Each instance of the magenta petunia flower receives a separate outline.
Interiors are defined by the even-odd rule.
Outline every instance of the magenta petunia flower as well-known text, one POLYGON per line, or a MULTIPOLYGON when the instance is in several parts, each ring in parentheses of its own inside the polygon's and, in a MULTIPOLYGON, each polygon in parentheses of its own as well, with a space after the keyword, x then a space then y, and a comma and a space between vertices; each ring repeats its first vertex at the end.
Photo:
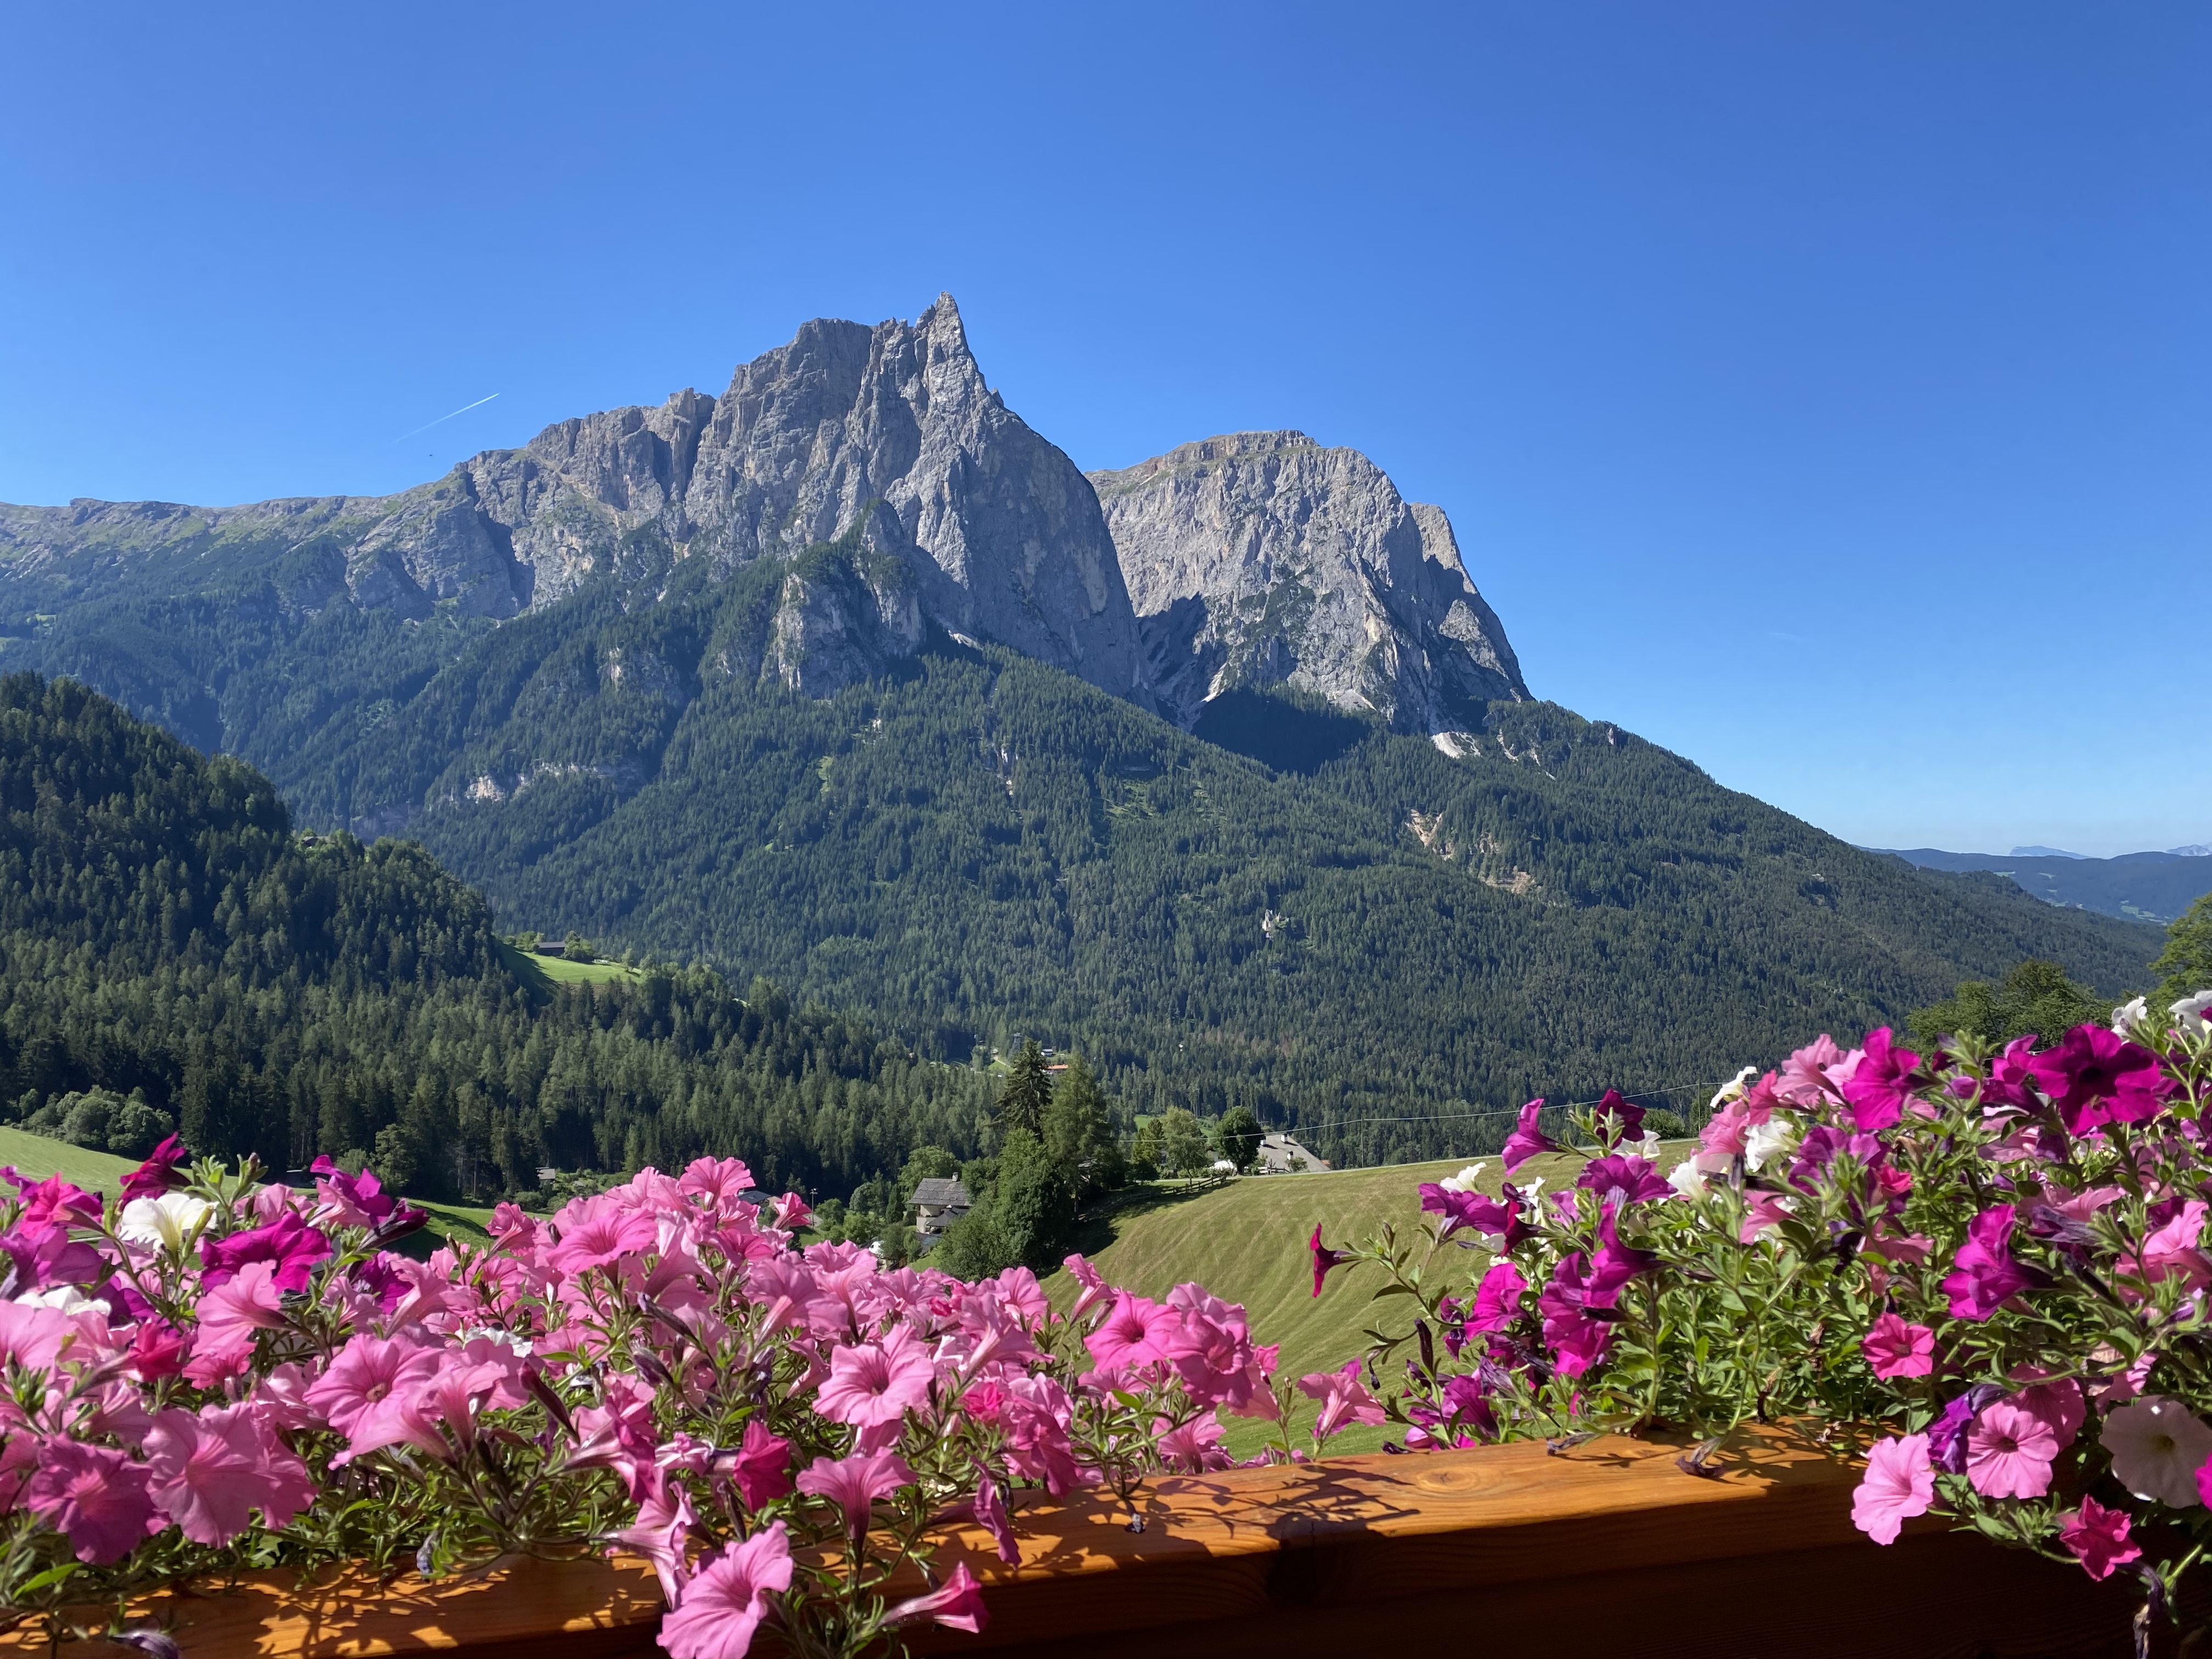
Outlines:
POLYGON ((1326 1274, 1349 1259, 1346 1255, 1325 1247, 1322 1242, 1322 1228, 1317 1223, 1307 1243, 1312 1267, 1312 1296, 1317 1297, 1321 1296, 1326 1274))
POLYGON ((1895 1313, 1887 1312, 1878 1316, 1862 1340, 1862 1351, 1876 1376, 1886 1380, 1931 1375, 1934 1366, 1934 1332, 1928 1327, 1905 1322, 1895 1313))
POLYGON ((204 1267, 201 1282, 204 1290, 226 1283, 249 1262, 265 1261, 271 1265, 275 1285, 281 1291, 301 1291, 307 1289, 313 1267, 333 1253, 327 1237, 310 1226, 294 1211, 285 1210, 268 1224, 221 1239, 202 1240, 201 1251, 204 1267))
POLYGON ((1616 1091, 1609 1088, 1604 1093, 1592 1113, 1601 1138, 1613 1141, 1635 1136, 1642 1126, 1645 1114, 1644 1109, 1629 1102, 1616 1091))
POLYGON ((2100 1024, 2085 1024, 2072 1030, 2057 1046, 2030 1058, 2027 1066, 2039 1085, 2053 1101, 2069 1134, 2084 1134, 2108 1121, 2142 1121, 2155 1115, 2176 1085, 2161 1073, 2156 1056, 2148 1049, 2121 1037, 2100 1024))
POLYGON ((1539 1118, 1545 1103, 1541 1097, 1527 1103, 1520 1109, 1515 1130, 1508 1138, 1501 1150, 1503 1167, 1509 1175, 1531 1158, 1541 1153, 1559 1150, 1557 1145, 1543 1133, 1539 1127, 1539 1118))
POLYGON ((945 1583, 934 1592, 896 1604, 884 1613, 885 1626, 892 1627, 926 1618, 939 1625, 970 1633, 981 1632, 988 1620, 980 1585, 964 1562, 957 1563, 945 1583))
POLYGON ((149 1472, 143 1465, 133 1463, 119 1451, 58 1437, 47 1441, 40 1448, 37 1469, 24 1491, 24 1503, 33 1512, 64 1534, 80 1560, 100 1566, 120 1560, 161 1524, 149 1492, 149 1472))
POLYGON ((1463 1329, 1470 1334, 1503 1330, 1518 1316, 1521 1300, 1528 1287, 1528 1282, 1513 1261, 1502 1260, 1492 1265, 1478 1285, 1474 1303, 1463 1322, 1463 1329))
POLYGON ((1892 1030, 1883 1026, 1867 1035, 1861 1060, 1840 1091, 1850 1109, 1854 1123, 1861 1132, 1874 1133, 1898 1123, 1912 1091, 1911 1075, 1921 1063, 1919 1054, 1893 1044, 1892 1030))
POLYGON ((1926 1436, 1917 1434, 1881 1441, 1869 1449, 1866 1472, 1853 1497, 1853 1524, 1878 1544, 1894 1543, 1904 1521, 1928 1511, 1935 1496, 1934 1471, 1929 1461, 1926 1436))
POLYGON ((1644 1200, 1671 1196, 1674 1190, 1652 1162, 1638 1156, 1615 1153, 1591 1159, 1577 1176, 1575 1187, 1598 1194, 1601 1203, 1644 1200))
POLYGON ((1540 1294, 1538 1307, 1543 1320, 1543 1339, 1553 1353, 1553 1363, 1561 1374, 1578 1377, 1602 1359, 1609 1342, 1609 1326, 1589 1316, 1590 1285, 1586 1276, 1589 1262, 1582 1252, 1574 1252, 1555 1264, 1553 1278, 1540 1294))
POLYGON ((2000 1400, 1982 1409, 1967 1432, 1966 1474, 1976 1492, 1990 1498, 2038 1498, 2047 1492, 2059 1446, 2051 1424, 2014 1401, 2000 1400))
POLYGON ((925 1401, 935 1371, 925 1346, 909 1327, 901 1324, 878 1341, 838 1348, 831 1357, 830 1376, 821 1384, 815 1403, 817 1413, 830 1419, 864 1429, 898 1423, 908 1408, 925 1401))
POLYGON ((785 1524, 781 1521, 705 1559, 685 1580, 678 1606, 663 1618, 658 1641, 673 1659, 744 1659, 757 1628, 771 1610, 770 1596, 789 1588, 793 1569, 785 1524))
POLYGON ((2015 1217, 2014 1206, 2006 1204, 1990 1206, 1977 1214, 1969 1224, 1969 1237, 1954 1254, 1953 1271, 1941 1282, 1954 1316, 1978 1322, 1987 1320, 2008 1298, 2038 1284, 2038 1278, 2012 1261, 2008 1243, 2015 1217))
POLYGON ((731 1474, 747 1507, 757 1509, 793 1490, 790 1468, 790 1441, 770 1431, 765 1424, 756 1418, 747 1422, 742 1440, 732 1461, 731 1474))
POLYGON ((181 1171, 191 1160, 191 1153, 178 1137, 173 1134, 164 1139, 140 1165, 125 1174, 120 1182, 120 1196, 125 1204, 140 1197, 155 1197, 185 1182, 181 1171))
POLYGON ((2141 1558, 2142 1550, 2130 1540, 2131 1521, 2124 1510, 2107 1507, 2085 1495, 2077 1510, 2063 1517, 2058 1540, 2075 1555, 2092 1578, 2100 1581, 2110 1577, 2118 1567, 2141 1558))
POLYGON ((154 1501, 189 1540, 212 1546, 223 1545, 246 1530, 257 1508, 270 1527, 283 1525, 313 1503, 317 1489, 304 1464, 278 1441, 255 1407, 205 1407, 198 1416, 176 1407, 158 1413, 144 1439, 154 1501))

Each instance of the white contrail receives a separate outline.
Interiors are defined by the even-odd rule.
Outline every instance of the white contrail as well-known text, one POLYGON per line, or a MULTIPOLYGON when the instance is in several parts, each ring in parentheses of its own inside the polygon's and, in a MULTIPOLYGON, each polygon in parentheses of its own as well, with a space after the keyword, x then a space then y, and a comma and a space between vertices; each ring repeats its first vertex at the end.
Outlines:
POLYGON ((393 442, 403 441, 485 403, 491 401, 501 394, 495 392, 415 429, 390 441, 393 442))

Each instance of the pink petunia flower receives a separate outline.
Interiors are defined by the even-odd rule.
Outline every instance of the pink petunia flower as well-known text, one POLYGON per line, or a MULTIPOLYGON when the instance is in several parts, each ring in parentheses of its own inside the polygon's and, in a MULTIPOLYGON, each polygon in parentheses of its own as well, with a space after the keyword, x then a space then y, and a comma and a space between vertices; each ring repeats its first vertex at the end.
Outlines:
POLYGON ((1361 1363, 1355 1358, 1336 1371, 1310 1374, 1300 1378, 1296 1385, 1303 1394, 1322 1403, 1313 1431, 1316 1443, 1327 1440, 1347 1423, 1373 1425, 1385 1421, 1386 1412, 1361 1381, 1361 1363))
POLYGON ((380 1339, 362 1334, 347 1341, 322 1376, 307 1392, 305 1399, 337 1431, 349 1437, 349 1447, 331 1459, 335 1465, 386 1445, 406 1443, 434 1452, 444 1451, 444 1442, 416 1410, 417 1396, 446 1362, 443 1352, 405 1339, 380 1339))
POLYGON ((546 1255, 547 1265, 571 1276, 653 1249, 658 1241, 659 1224, 650 1212, 623 1207, 610 1194, 600 1194, 562 1212, 559 1241, 546 1255))
POLYGON ((1861 1343, 1862 1350, 1875 1376, 1883 1379, 1929 1376, 1933 1372, 1934 1334, 1930 1328, 1916 1323, 1908 1323, 1896 1314, 1886 1312, 1876 1318, 1861 1343))
POLYGON ((2085 1024, 2069 1031, 2058 1045, 2029 1059, 2027 1069, 2057 1106, 2069 1134, 2083 1135, 2111 1121, 2141 1121, 2155 1115, 2176 1085, 2163 1075, 2154 1054, 2099 1024, 2085 1024))
POLYGON ((2059 1541, 2074 1554, 2092 1578, 2102 1581, 2120 1566, 2141 1558, 2142 1551, 2130 1540, 2131 1521, 2124 1510, 2110 1508, 2085 1495, 2078 1510, 2063 1516, 2059 1541))
POLYGON ((1494 1262, 1479 1283, 1473 1305, 1464 1320, 1463 1330, 1471 1334, 1502 1331, 1518 1316, 1521 1301, 1528 1288, 1528 1282, 1515 1264, 1508 1259, 1494 1262))
POLYGON ((769 1597, 789 1588, 793 1567, 785 1525, 781 1521, 707 1559, 684 1581, 678 1607, 663 1617, 658 1641, 673 1659, 744 1659, 757 1628, 771 1610, 769 1597))
POLYGON ((831 1358, 830 1376, 821 1385, 816 1399, 816 1411, 830 1420, 863 1428, 896 1424, 908 1408, 925 1402, 935 1372, 925 1346, 908 1326, 900 1325, 878 1341, 837 1349, 831 1358))
POLYGON ((849 1535, 857 1540, 866 1533, 873 1502, 890 1496, 916 1479, 911 1468, 893 1453, 879 1453, 869 1455, 852 1455, 839 1459, 818 1457, 797 1477, 796 1489, 802 1493, 829 1498, 843 1510, 849 1535))
POLYGON ((38 1468, 24 1491, 25 1506, 66 1535, 79 1560, 101 1566, 122 1559, 161 1525, 149 1491, 149 1471, 113 1449, 56 1437, 40 1449, 38 1468))
POLYGON ((1171 1307, 1121 1291, 1106 1318, 1085 1339, 1085 1344, 1100 1370, 1116 1370, 1167 1358, 1177 1351, 1183 1322, 1182 1313, 1171 1307))
POLYGON ((2038 1498, 2050 1489, 2052 1466, 2060 1447, 2050 1423, 2011 1401, 1996 1401, 1984 1407, 1974 1419, 1967 1433, 1966 1474, 1974 1489, 1984 1498, 2038 1498))
POLYGON ((979 1633, 988 1621, 980 1585, 964 1562, 957 1563, 945 1583, 934 1592, 896 1604, 884 1613, 885 1626, 892 1627, 927 1618, 939 1625, 970 1633, 979 1633))
POLYGON ((1894 1543, 1905 1520, 1927 1512, 1934 1499, 1934 1471, 1929 1458, 1927 1437, 1920 1433, 1879 1442, 1869 1449, 1866 1472, 1853 1497, 1853 1524, 1880 1545, 1894 1543))
POLYGON ((189 1540, 216 1547, 226 1543, 247 1529, 253 1510, 259 1509, 270 1526, 282 1526, 313 1503, 317 1488, 301 1461, 285 1449, 253 1405, 204 1407, 198 1416, 173 1407, 157 1413, 145 1439, 153 1499, 189 1540))

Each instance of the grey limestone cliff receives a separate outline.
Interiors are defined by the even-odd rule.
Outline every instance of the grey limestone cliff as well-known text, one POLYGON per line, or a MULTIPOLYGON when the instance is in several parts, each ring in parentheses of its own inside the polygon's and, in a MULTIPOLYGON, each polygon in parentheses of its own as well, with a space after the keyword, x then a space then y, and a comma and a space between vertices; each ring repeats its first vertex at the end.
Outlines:
POLYGON ((1322 447, 1298 431, 1236 434, 1185 445, 1127 469, 1091 472, 1144 639, 1146 676, 1160 708, 1188 726, 1221 692, 1279 684, 1323 695, 1342 708, 1378 715, 1400 730, 1434 735, 1480 726, 1483 704, 1528 696, 1501 624, 1466 572, 1449 525, 1441 508, 1403 501, 1386 475, 1357 450, 1322 447))
POLYGON ((948 631, 1000 643, 1072 672, 1106 690, 1142 700, 1136 624, 1109 536, 1091 489, 1072 460, 1014 416, 983 380, 951 296, 943 295, 915 324, 810 321, 788 344, 740 366, 720 399, 684 390, 656 408, 623 408, 556 423, 520 449, 482 453, 437 481, 387 498, 308 498, 225 509, 78 501, 65 508, 0 507, 0 586, 14 588, 19 611, 45 611, 137 579, 159 580, 164 561, 180 576, 210 547, 276 526, 315 556, 289 561, 298 602, 309 610, 340 599, 420 619, 441 608, 501 620, 553 603, 617 563, 626 541, 658 537, 680 558, 704 557, 724 568, 854 538, 873 574, 793 576, 763 672, 817 694, 919 648, 923 617, 948 631))

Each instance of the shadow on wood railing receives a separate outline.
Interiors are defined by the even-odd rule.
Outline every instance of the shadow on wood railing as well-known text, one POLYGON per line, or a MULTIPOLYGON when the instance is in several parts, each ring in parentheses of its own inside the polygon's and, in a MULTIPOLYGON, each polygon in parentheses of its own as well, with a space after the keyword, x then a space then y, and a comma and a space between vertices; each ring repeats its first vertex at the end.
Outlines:
MULTIPOLYGON (((984 1584, 991 1622, 981 1637, 928 1629, 911 1644, 932 1659, 969 1653, 997 1659, 1177 1659, 1251 1654, 1272 1659, 1375 1659, 1433 1651, 1712 1659, 2055 1658, 2131 1653, 2132 1580, 2095 1584, 2077 1569, 1923 1523, 1884 1550, 1854 1532, 1848 1510, 1857 1473, 1811 1448, 1774 1437, 1711 1480, 1681 1472, 1675 1447, 1609 1438, 1553 1455, 1537 1443, 1162 1479, 1139 1496, 1145 1530, 1128 1530, 1128 1511, 1103 1503, 1030 1506, 1018 1516, 1024 1560, 1001 1565, 980 1532, 954 1530, 937 1560, 943 1571, 963 1558, 984 1584)), ((343 1577, 318 1589, 270 1574, 226 1592, 163 1596, 146 1611, 171 1629, 187 1659, 341 1659, 458 1650, 466 1659, 594 1659, 655 1655, 659 1595, 650 1571, 633 1561, 560 1565, 523 1561, 462 1584, 432 1588, 343 1577)), ((70 1659, 113 1659, 124 1650, 103 1644, 64 1647, 70 1659)), ((0 1638, 0 1655, 44 1647, 20 1635, 0 1638)))

